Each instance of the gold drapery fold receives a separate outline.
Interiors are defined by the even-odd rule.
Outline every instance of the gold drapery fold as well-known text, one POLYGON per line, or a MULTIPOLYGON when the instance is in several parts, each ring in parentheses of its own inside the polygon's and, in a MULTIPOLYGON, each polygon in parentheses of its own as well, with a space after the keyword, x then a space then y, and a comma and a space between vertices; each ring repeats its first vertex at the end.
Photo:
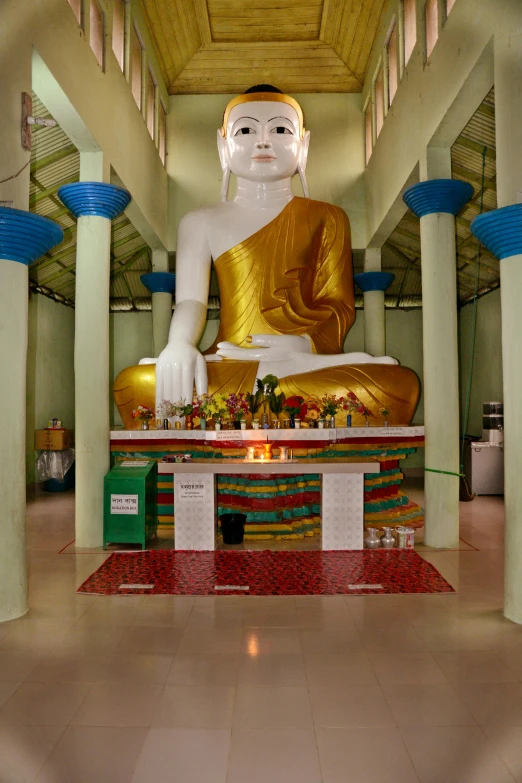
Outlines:
POLYGON ((345 335, 355 318, 349 221, 341 208, 321 202, 295 197, 275 219, 266 226, 218 257, 215 262, 220 291, 221 309, 221 323, 216 340, 206 353, 216 353, 218 342, 226 340, 247 348, 246 337, 251 334, 278 334, 309 335, 315 352, 330 354, 342 353, 345 335))

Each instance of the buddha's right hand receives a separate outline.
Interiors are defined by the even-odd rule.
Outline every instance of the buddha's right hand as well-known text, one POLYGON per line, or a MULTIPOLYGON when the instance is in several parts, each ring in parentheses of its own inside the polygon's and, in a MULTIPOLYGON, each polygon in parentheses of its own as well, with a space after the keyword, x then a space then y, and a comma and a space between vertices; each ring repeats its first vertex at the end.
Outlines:
POLYGON ((164 400, 175 402, 181 399, 191 402, 193 398, 194 384, 198 395, 207 393, 208 385, 206 366, 204 358, 194 345, 180 341, 171 341, 159 355, 156 365, 156 407, 164 400))

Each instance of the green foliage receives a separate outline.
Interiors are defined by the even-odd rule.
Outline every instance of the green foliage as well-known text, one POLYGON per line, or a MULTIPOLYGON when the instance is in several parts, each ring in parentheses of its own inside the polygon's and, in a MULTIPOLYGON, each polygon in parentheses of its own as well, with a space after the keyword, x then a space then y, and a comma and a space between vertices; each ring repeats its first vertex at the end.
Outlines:
POLYGON ((286 399, 284 393, 280 392, 281 393, 277 394, 273 390, 268 396, 268 401, 271 412, 278 417, 281 413, 286 399))
POLYGON ((246 397, 250 411, 253 416, 256 414, 264 400, 264 390, 259 388, 260 381, 258 378, 256 391, 253 393, 246 393, 246 397))

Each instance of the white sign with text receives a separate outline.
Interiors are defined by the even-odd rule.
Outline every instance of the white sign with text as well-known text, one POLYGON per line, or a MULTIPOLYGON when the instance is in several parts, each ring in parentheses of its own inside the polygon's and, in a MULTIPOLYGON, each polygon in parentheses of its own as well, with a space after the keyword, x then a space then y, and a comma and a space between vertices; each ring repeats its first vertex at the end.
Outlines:
POLYGON ((243 440, 243 430, 233 430, 220 430, 215 432, 215 440, 220 441, 226 441, 243 440))
POLYGON ((176 494, 178 500, 197 502, 205 499, 205 485, 202 481, 196 480, 186 480, 182 477, 178 488, 176 494))
POLYGON ((137 494, 126 495, 120 494, 111 494, 111 514, 138 515, 139 511, 138 496, 137 494))

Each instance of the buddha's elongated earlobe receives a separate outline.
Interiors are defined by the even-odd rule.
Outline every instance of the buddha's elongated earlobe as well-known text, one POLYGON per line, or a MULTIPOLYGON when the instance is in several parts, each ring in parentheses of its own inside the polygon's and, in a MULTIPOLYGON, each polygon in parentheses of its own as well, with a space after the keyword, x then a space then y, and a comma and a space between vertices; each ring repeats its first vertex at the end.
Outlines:
POLYGON ((305 173, 307 161, 310 137, 310 132, 306 131, 301 141, 301 145, 298 163, 297 166, 297 171, 299 175, 303 191, 305 198, 309 198, 309 191, 305 173))
POLYGON ((228 160, 226 145, 226 141, 222 133, 221 129, 218 129, 217 134, 217 142, 218 150, 223 176, 221 190, 221 202, 225 202, 227 199, 228 190, 230 178, 230 166, 228 160))
POLYGON ((298 164, 297 170, 299 175, 304 195, 305 198, 309 198, 309 191, 305 172, 301 164, 298 164))
POLYGON ((223 170, 223 176, 221 188, 221 202, 226 202, 227 200, 228 190, 230 178, 230 167, 226 166, 223 170))

